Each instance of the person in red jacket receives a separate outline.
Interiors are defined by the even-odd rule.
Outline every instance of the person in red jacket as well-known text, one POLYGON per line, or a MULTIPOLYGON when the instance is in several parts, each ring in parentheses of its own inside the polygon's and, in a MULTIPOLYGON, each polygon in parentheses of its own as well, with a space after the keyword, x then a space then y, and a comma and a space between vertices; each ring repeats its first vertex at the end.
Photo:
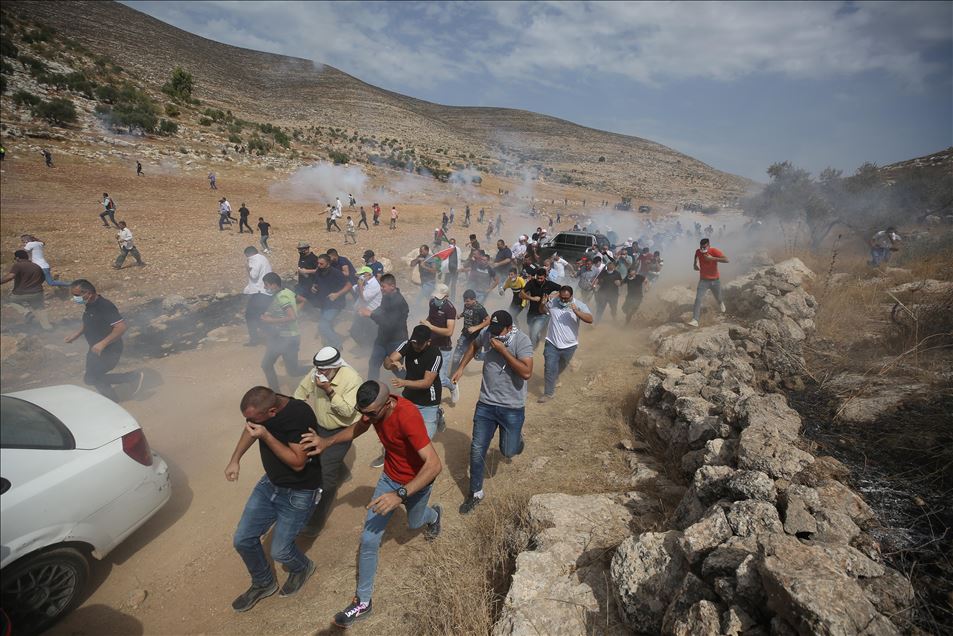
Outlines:
POLYGON ((729 262, 722 251, 710 246, 709 238, 703 238, 700 242, 700 246, 694 254, 693 269, 700 272, 700 278, 696 293, 693 312, 693 318, 688 324, 694 327, 698 327, 702 303, 706 291, 710 289, 719 305, 719 309, 723 313, 727 310, 722 300, 718 267, 718 263, 725 263, 729 262))

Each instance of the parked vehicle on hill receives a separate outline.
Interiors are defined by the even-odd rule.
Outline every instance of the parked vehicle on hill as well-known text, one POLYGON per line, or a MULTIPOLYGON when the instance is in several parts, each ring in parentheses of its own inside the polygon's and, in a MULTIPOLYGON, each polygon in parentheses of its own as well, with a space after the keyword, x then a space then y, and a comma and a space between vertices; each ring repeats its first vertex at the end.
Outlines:
POLYGON ((540 253, 543 258, 547 258, 556 252, 569 261, 573 262, 585 256, 593 250, 610 244, 609 240, 605 235, 579 231, 565 231, 557 234, 540 246, 540 253))
POLYGON ((89 570, 89 555, 100 560, 155 514, 170 499, 171 489, 168 465, 151 449, 139 424, 125 409, 97 393, 77 386, 61 385, 0 395, 0 606, 8 614, 17 633, 40 633, 68 612, 80 601, 89 570))
POLYGON ((642 205, 638 207, 638 212, 641 213, 647 213, 651 212, 651 207, 647 205, 642 205))
POLYGON ((614 209, 620 211, 630 211, 632 208, 631 201, 631 197, 623 197, 620 203, 615 204, 614 209))

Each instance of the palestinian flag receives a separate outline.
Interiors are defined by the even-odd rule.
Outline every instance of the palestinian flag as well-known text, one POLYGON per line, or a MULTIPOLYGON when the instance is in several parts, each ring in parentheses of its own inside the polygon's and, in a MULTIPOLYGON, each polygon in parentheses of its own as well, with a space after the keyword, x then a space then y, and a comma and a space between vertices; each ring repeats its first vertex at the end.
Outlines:
POLYGON ((451 245, 444 249, 431 255, 428 261, 432 260, 436 262, 440 271, 446 271, 447 267, 445 264, 454 252, 456 248, 452 245, 451 245))

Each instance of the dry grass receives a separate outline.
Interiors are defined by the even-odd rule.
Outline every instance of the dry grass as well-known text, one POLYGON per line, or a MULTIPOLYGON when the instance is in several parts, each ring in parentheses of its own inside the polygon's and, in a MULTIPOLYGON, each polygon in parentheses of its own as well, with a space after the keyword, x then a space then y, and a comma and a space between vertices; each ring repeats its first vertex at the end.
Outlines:
POLYGON ((407 633, 440 635, 451 634, 490 634, 502 606, 513 570, 516 555, 527 546, 529 539, 529 520, 526 512, 529 495, 511 486, 502 491, 497 491, 461 524, 454 524, 424 557, 415 576, 409 577, 403 591, 409 606, 433 611, 417 611, 412 618, 413 624, 407 633))

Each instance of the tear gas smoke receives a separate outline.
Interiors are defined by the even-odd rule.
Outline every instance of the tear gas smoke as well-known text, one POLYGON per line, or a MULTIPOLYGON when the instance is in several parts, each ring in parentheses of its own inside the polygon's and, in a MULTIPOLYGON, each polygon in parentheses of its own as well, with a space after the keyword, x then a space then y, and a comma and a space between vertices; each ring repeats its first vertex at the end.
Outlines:
POLYGON ((269 189, 269 196, 276 198, 334 203, 335 197, 340 197, 346 206, 346 196, 351 193, 360 200, 363 196, 368 178, 362 167, 356 166, 342 166, 324 162, 298 169, 285 181, 272 185, 269 189))

